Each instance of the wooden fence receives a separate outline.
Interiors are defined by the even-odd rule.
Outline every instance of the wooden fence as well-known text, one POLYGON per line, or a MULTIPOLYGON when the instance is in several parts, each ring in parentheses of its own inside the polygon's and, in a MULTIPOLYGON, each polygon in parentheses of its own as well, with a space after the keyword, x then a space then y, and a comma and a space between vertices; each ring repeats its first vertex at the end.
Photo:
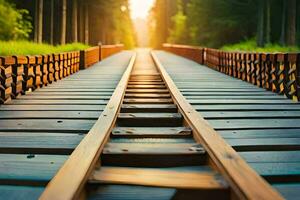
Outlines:
POLYGON ((119 45, 102 45, 94 47, 81 51, 80 52, 80 60, 81 64, 80 65, 82 70, 110 56, 123 50, 124 46, 121 44, 117 44, 119 45))
MULTIPOLYGON (((12 56, 0 57, 0 104, 2 104, 25 93, 47 85, 66 77, 97 62, 103 59, 100 53, 100 48, 98 45, 97 47, 93 47, 81 52, 77 51, 57 54, 30 56, 12 56)), ((104 51, 106 57, 123 49, 123 45, 109 45, 109 47, 101 46, 101 51, 104 51), (109 53, 105 52, 109 50, 109 53)))
POLYGON ((201 64, 205 64, 209 67, 233 77, 235 77, 271 91, 284 95, 291 99, 298 101, 300 100, 300 53, 258 53, 236 52, 231 52, 208 48, 195 47, 176 45, 164 44, 163 49, 170 52, 189 58, 201 64), (203 60, 192 59, 199 56, 203 60), (192 53, 190 49, 196 49, 192 53), (194 56, 196 51, 198 55, 194 56))

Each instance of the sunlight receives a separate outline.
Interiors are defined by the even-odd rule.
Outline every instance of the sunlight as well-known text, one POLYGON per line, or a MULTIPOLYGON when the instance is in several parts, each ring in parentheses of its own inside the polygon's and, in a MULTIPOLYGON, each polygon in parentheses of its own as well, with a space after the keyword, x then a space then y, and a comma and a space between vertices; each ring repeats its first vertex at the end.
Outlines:
POLYGON ((148 13, 155 1, 156 0, 130 0, 131 17, 134 19, 141 18, 145 19, 148 15, 148 13))

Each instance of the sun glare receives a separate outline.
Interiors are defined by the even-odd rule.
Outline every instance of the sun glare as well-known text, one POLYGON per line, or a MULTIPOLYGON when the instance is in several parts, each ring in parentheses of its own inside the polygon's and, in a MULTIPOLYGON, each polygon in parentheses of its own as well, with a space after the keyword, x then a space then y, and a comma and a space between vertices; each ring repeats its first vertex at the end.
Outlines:
POLYGON ((149 10, 150 10, 153 5, 155 0, 130 0, 131 17, 134 19, 139 18, 141 18, 145 19, 148 15, 149 10))

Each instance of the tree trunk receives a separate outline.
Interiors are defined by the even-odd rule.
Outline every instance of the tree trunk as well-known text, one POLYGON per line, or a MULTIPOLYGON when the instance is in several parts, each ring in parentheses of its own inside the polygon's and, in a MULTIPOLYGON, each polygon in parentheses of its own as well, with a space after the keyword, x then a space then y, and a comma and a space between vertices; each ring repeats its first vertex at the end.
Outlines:
POLYGON ((50 16, 50 44, 52 44, 53 46, 54 42, 54 0, 51 0, 50 16))
POLYGON ((287 8, 288 8, 287 23, 287 29, 286 34, 287 32, 286 39, 286 44, 290 46, 295 46, 296 44, 296 0, 287 0, 288 4, 287 8))
POLYGON ((265 0, 259 0, 258 3, 259 3, 258 10, 259 8, 258 13, 258 18, 257 35, 257 44, 259 47, 263 47, 265 43, 264 31, 265 27, 264 28, 265 22, 264 24, 265 20, 264 13, 265 4, 265 0))
POLYGON ((66 16, 67 12, 66 14, 67 8, 67 0, 62 0, 62 17, 61 32, 61 44, 65 44, 66 42, 66 20, 67 14, 66 16))
POLYGON ((85 5, 85 19, 84 28, 85 38, 84 36, 85 40, 85 44, 87 44, 88 46, 89 42, 89 16, 88 9, 88 5, 85 5))
POLYGON ((44 4, 43 0, 39 0, 38 3, 38 8, 37 13, 38 11, 37 24, 37 41, 38 43, 42 43, 43 41, 43 2, 44 4))
POLYGON ((271 43, 271 0, 266 0, 266 41, 267 45, 269 43, 271 43))
POLYGON ((78 20, 77 22, 78 18, 78 11, 77 0, 73 0, 72 18, 73 18, 72 22, 73 32, 72 30, 73 38, 73 42, 78 42, 78 20))
POLYGON ((287 7, 287 3, 286 1, 288 0, 281 0, 283 1, 282 14, 281 29, 280 44, 283 46, 287 45, 286 44, 286 23, 287 7))
POLYGON ((78 29, 79 35, 79 41, 82 43, 84 43, 84 6, 81 2, 79 5, 79 31, 78 29))

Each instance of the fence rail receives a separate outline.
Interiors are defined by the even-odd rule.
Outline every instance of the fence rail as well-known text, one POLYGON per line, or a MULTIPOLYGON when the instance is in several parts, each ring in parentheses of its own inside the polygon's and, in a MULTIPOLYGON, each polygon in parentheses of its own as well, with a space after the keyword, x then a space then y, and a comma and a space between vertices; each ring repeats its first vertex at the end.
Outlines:
POLYGON ((284 95, 291 99, 298 101, 300 100, 300 53, 258 53, 236 52, 232 52, 209 48, 196 47, 181 45, 164 44, 162 49, 193 60, 201 64, 204 64, 211 68, 231 76, 253 84, 279 94, 284 95))
POLYGON ((121 44, 117 44, 119 45, 101 45, 93 47, 90 48, 82 51, 80 51, 81 69, 87 68, 88 67, 110 56, 123 50, 124 46, 121 44))
POLYGON ((0 104, 2 104, 25 93, 47 85, 64 78, 82 69, 84 69, 101 60, 109 56, 122 50, 124 45, 104 45, 100 46, 92 47, 84 51, 78 51, 55 54, 28 56, 12 56, 0 57, 0 104), (103 55, 99 52, 103 52, 103 55))

